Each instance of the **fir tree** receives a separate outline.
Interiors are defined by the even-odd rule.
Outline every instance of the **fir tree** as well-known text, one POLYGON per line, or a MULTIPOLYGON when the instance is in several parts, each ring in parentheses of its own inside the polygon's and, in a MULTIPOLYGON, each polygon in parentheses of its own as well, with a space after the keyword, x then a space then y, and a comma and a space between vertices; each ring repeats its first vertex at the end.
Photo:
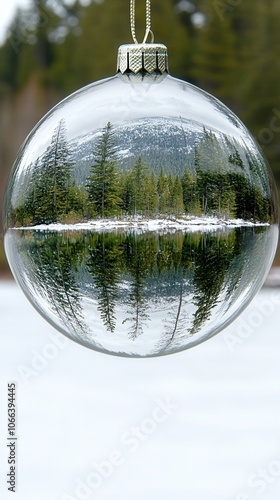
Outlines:
POLYGON ((157 189, 157 182, 156 177, 154 171, 152 171, 150 175, 149 175, 147 187, 147 212, 149 216, 157 215, 158 211, 158 207, 159 199, 157 189))
POLYGON ((131 191, 130 210, 134 215, 141 214, 145 215, 149 210, 149 198, 148 194, 149 186, 149 171, 147 166, 143 162, 142 158, 140 156, 136 162, 132 170, 130 178, 131 191))
POLYGON ((159 200, 159 212, 160 214, 164 214, 168 212, 169 202, 169 189, 167 177, 164 173, 162 168, 158 179, 157 187, 159 200))
POLYGON ((171 213, 175 215, 176 216, 181 216, 184 212, 183 190, 181 180, 180 180, 178 175, 176 175, 174 181, 172 188, 171 197, 171 213))
POLYGON ((244 164, 239 152, 237 148, 235 146, 234 149, 234 153, 229 155, 229 163, 235 167, 238 167, 244 170, 244 164))
POLYGON ((38 157, 34 165, 32 162, 29 166, 30 174, 30 180, 28 188, 27 195, 24 205, 26 218, 30 220, 31 224, 36 221, 36 214, 37 210, 36 201, 36 190, 37 192, 36 186, 38 179, 38 169, 40 169, 40 160, 38 157))
POLYGON ((31 218, 33 224, 52 223, 60 220, 70 211, 69 200, 69 195, 71 187, 71 175, 73 166, 66 138, 66 129, 64 120, 61 120, 55 130, 52 136, 51 143, 42 158, 37 159, 32 171, 28 193, 25 206, 27 215, 31 218))
POLYGON ((115 147, 114 134, 111 123, 108 123, 103 130, 102 134, 96 145, 94 153, 95 162, 91 168, 89 177, 87 178, 86 188, 88 195, 88 202, 90 209, 91 215, 96 215, 102 218, 113 216, 117 214, 122 201, 119 195, 119 188, 115 158, 115 147))
POLYGON ((186 213, 194 213, 198 214, 200 212, 200 208, 197 191, 197 181, 196 176, 191 174, 186 168, 181 180, 183 193, 183 197, 184 209, 186 213))

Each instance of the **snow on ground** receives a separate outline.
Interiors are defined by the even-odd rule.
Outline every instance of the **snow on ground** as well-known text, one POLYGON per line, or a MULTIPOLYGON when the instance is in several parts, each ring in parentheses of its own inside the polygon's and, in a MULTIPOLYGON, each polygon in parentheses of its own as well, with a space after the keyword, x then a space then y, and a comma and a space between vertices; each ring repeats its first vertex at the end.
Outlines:
POLYGON ((180 230, 188 232, 191 231, 208 231, 217 230, 223 228, 249 227, 264 226, 269 226, 269 223, 262 223, 246 221, 239 219, 222 219, 215 217, 192 217, 180 218, 171 217, 165 218, 148 219, 140 217, 127 217, 123 219, 100 219, 74 224, 62 224, 58 223, 37 225, 30 227, 21 227, 16 229, 25 230, 49 230, 53 231, 78 230, 109 231, 119 229, 136 230, 153 232, 161 231, 180 230))
POLYGON ((18 441, 17 474, 18 482, 16 498, 20 500, 132 500, 184 500, 188 498, 192 500, 278 500, 280 489, 280 369, 279 358, 280 346, 279 323, 280 289, 263 289, 244 313, 227 330, 201 345, 179 354, 157 359, 124 359, 96 353, 64 338, 35 312, 14 282, 0 282, 1 347, 0 360, 0 436, 0 498, 6 500, 10 496, 6 485, 7 462, 7 383, 14 380, 17 384, 17 429, 18 441), (115 458, 117 465, 109 465, 115 458))

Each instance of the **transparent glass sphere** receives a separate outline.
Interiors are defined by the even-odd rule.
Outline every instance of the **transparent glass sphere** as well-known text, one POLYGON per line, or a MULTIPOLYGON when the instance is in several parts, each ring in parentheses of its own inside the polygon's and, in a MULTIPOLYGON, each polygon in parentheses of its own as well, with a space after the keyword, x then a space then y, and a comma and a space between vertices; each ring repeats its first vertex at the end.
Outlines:
POLYGON ((5 250, 15 278, 35 308, 56 328, 70 338, 97 351, 123 356, 139 357, 165 355, 186 349, 204 341, 223 329, 246 307, 263 283, 272 263, 278 240, 278 219, 273 181, 262 153, 247 130, 237 117, 217 99, 189 84, 166 75, 129 76, 119 75, 91 84, 68 97, 48 113, 32 131, 18 154, 6 193, 5 250))

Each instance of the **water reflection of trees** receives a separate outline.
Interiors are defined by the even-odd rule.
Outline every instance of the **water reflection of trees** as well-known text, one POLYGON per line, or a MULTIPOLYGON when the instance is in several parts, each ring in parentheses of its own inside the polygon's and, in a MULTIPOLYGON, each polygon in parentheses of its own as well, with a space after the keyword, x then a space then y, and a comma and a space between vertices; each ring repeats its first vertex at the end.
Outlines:
POLYGON ((86 259, 86 265, 89 273, 93 278, 95 286, 97 290, 98 298, 98 310, 106 328, 109 332, 114 332, 116 324, 115 312, 115 308, 118 297, 118 291, 122 267, 122 249, 119 243, 119 239, 116 234, 102 233, 95 233, 89 237, 89 245, 86 247, 86 241, 83 250, 85 254, 88 248, 88 256, 86 259))
POLYGON ((186 233, 180 232, 163 234, 152 232, 137 233, 133 232, 71 232, 61 233, 53 232, 23 231, 21 236, 16 232, 18 239, 16 243, 18 254, 24 254, 24 266, 36 293, 48 302, 51 309, 74 334, 80 337, 94 330, 95 325, 90 323, 83 310, 83 300, 86 290, 92 302, 96 303, 104 331, 112 334, 116 331, 118 318, 118 333, 120 329, 120 319, 124 327, 128 325, 127 334, 129 339, 134 340, 149 328, 150 314, 156 312, 161 315, 161 332, 160 349, 175 346, 189 336, 195 336, 211 317, 211 313, 221 300, 228 298, 238 286, 247 261, 243 254, 249 255, 255 244, 256 234, 266 232, 267 228, 249 228, 207 233, 186 233))
POLYGON ((134 233, 129 233, 125 239, 124 244, 124 255, 125 271, 130 277, 131 283, 127 303, 127 316, 123 321, 123 325, 128 321, 131 325, 129 331, 130 338, 134 339, 143 333, 143 328, 147 323, 149 316, 146 311, 148 307, 148 303, 149 299, 146 284, 147 277, 154 275, 156 264, 156 257, 158 252, 157 241, 153 234, 147 234, 144 238, 134 233))
MULTIPOLYGON (((196 310, 194 314, 193 325, 190 332, 192 334, 196 333, 205 322, 209 319, 212 310, 218 303, 220 299, 221 293, 226 284, 226 275, 234 256, 238 255, 239 251, 238 242, 236 232, 227 237, 219 238, 209 234, 207 239, 204 234, 200 241, 199 246, 194 263, 194 272, 193 283, 195 292, 193 302, 196 306, 196 310)), ((234 279, 235 275, 230 277, 234 279)))
POLYGON ((82 239, 56 233, 51 235, 47 233, 39 233, 33 232, 32 234, 28 233, 23 233, 24 239, 27 240, 27 259, 25 268, 33 285, 35 293, 47 298, 51 310, 55 312, 65 326, 70 327, 73 333, 79 335, 81 331, 86 332, 87 328, 83 318, 79 288, 76 276, 77 271, 80 265, 84 250, 84 243, 82 239))

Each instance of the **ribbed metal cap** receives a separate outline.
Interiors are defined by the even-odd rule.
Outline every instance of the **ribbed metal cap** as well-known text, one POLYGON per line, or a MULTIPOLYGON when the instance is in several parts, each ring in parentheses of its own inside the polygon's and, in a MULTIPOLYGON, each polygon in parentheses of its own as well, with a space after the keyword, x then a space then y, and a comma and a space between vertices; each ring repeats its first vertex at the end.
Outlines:
POLYGON ((139 43, 137 44, 131 44, 121 45, 118 52, 118 58, 117 71, 123 74, 126 73, 132 73, 137 74, 142 72, 151 74, 155 72, 161 74, 168 73, 168 59, 167 48, 165 45, 156 43, 139 43))

